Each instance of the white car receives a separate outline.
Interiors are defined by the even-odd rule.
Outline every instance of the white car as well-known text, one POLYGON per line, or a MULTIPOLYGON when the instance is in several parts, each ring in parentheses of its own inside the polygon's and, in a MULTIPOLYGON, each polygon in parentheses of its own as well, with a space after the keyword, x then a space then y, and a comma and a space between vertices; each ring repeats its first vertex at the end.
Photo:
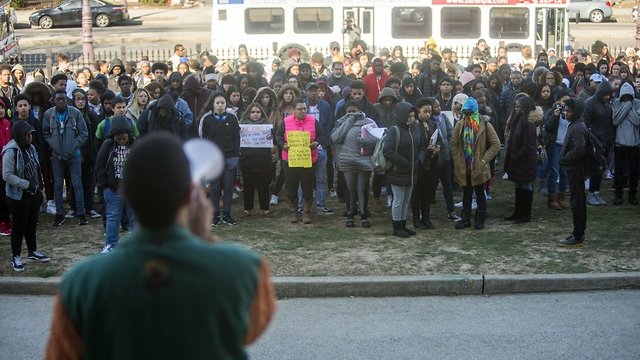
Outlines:
POLYGON ((580 20, 588 20, 594 23, 599 23, 604 21, 610 19, 613 14, 612 5, 610 1, 606 0, 571 0, 568 7, 569 17, 572 20, 576 18, 578 11, 580 15, 580 20))

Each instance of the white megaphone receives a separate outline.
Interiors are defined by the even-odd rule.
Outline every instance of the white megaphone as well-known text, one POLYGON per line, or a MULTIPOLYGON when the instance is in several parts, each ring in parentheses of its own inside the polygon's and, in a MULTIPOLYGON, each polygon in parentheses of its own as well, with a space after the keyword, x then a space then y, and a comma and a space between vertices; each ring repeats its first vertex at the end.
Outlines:
POLYGON ((191 179, 194 184, 200 185, 205 182, 217 179, 221 174, 225 166, 225 160, 222 152, 217 145, 207 139, 196 138, 184 142, 183 149, 190 164, 191 179))

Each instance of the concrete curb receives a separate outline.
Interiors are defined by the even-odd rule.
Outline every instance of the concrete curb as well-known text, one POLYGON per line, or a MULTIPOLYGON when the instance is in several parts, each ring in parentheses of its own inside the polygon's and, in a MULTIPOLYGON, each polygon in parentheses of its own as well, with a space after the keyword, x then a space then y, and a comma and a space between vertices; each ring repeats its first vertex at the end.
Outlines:
MULTIPOLYGON (((515 293, 609 290, 629 288, 640 289, 640 271, 619 273, 552 274, 518 275, 440 275, 406 276, 320 277, 277 277, 273 279, 278 299, 293 298, 341 297, 403 297, 426 296, 488 295, 515 293)), ((0 294, 25 295, 54 295, 57 291, 61 278, 0 277, 0 294)))

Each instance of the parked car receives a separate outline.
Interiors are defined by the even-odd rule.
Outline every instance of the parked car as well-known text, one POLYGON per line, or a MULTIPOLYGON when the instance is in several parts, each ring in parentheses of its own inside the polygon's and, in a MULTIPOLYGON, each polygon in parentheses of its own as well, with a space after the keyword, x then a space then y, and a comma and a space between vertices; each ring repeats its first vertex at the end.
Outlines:
MULTIPOLYGON (((70 25, 81 25, 82 21, 82 0, 68 0, 61 3, 57 7, 35 11, 29 17, 31 26, 38 26, 44 29, 49 29, 55 26, 70 25)), ((89 0, 90 2, 92 16, 94 24, 99 27, 106 27, 114 23, 124 21, 130 19, 126 2, 115 4, 100 0, 89 0)))
POLYGON ((612 5, 610 1, 606 0, 571 0, 568 7, 569 15, 569 19, 575 19, 578 12, 580 13, 580 20, 588 20, 594 23, 599 23, 610 19, 613 14, 612 5))

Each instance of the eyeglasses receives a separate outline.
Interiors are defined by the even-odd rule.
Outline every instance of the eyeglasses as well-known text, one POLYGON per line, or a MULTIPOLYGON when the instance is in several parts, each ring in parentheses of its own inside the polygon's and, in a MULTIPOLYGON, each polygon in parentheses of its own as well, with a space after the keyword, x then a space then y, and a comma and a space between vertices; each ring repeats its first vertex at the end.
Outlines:
POLYGON ((179 49, 176 50, 178 51, 185 51, 185 49, 183 48, 179 49))
POLYGON ((334 51, 338 51, 341 49, 339 47, 335 47, 331 49, 334 51))

